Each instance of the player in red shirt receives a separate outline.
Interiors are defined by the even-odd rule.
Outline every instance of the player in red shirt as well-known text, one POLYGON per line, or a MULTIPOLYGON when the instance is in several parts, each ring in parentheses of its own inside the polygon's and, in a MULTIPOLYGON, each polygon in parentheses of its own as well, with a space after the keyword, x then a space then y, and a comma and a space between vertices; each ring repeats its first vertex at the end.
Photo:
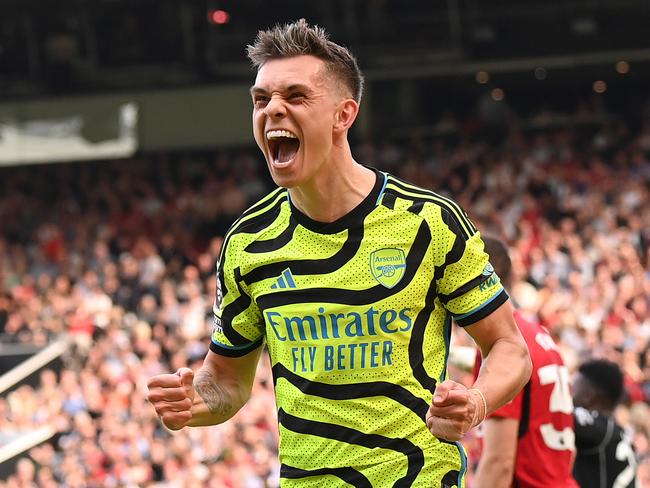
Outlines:
MULTIPOLYGON (((523 318, 519 313, 515 312, 514 317, 528 346, 533 364, 533 372, 530 380, 521 392, 509 403, 492 413, 483 424, 483 449, 476 475, 476 486, 493 488, 506 487, 529 488, 537 487, 574 488, 578 486, 572 475, 572 463, 575 452, 575 441, 572 399, 569 384, 569 375, 554 341, 544 328, 523 318)), ((506 247, 499 240, 484 236, 485 249, 491 261, 505 288, 509 286, 511 263, 506 247)), ((480 366, 480 353, 477 353, 476 375, 480 366)))

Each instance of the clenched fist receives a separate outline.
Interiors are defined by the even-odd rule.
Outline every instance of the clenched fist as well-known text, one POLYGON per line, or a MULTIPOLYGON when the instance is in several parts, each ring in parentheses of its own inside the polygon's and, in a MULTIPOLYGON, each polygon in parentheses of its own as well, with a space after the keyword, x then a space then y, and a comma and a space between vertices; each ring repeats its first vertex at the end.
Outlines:
POLYGON ((149 379, 148 384, 148 392, 147 399, 151 402, 164 425, 171 430, 178 430, 186 426, 192 417, 192 413, 191 408, 193 404, 195 393, 193 385, 194 374, 192 370, 188 368, 180 368, 174 373, 157 375, 149 379))
POLYGON ((427 426, 434 436, 451 441, 460 440, 464 434, 484 420, 486 414, 487 406, 480 391, 476 389, 468 389, 463 385, 447 379, 436 387, 432 403, 427 413, 426 420, 427 426))

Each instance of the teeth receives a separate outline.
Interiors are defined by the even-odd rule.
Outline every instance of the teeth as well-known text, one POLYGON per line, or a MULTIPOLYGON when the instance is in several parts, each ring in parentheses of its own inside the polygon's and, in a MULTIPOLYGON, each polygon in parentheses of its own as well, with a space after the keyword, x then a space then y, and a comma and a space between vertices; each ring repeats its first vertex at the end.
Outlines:
POLYGON ((278 138, 282 137, 287 138, 297 139, 297 136, 290 132, 286 130, 271 130, 266 133, 266 135, 267 139, 271 139, 278 138))

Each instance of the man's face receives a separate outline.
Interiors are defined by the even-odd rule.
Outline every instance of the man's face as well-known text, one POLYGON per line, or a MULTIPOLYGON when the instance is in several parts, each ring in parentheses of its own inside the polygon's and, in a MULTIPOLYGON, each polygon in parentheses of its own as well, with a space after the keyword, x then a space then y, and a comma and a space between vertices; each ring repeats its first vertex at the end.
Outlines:
POLYGON ((326 74, 324 62, 312 56, 297 56, 268 61, 260 67, 251 93, 253 101, 253 130, 256 142, 265 156, 272 177, 279 186, 290 188, 308 183, 317 172, 323 170, 332 149, 333 129, 341 96, 338 88, 330 76, 326 74))
POLYGON ((574 406, 588 409, 592 409, 592 404, 595 392, 593 387, 587 379, 586 380, 582 374, 577 373, 572 384, 572 393, 574 406))

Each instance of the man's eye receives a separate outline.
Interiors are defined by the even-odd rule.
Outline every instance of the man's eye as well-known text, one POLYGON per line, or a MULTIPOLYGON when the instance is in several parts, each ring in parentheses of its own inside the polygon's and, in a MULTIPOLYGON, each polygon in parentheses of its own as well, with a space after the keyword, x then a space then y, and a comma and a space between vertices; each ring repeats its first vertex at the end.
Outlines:
POLYGON ((259 96, 261 97, 255 97, 254 102, 255 107, 257 108, 261 108, 265 107, 268 103, 269 99, 268 97, 263 97, 259 96))
POLYGON ((303 94, 301 93, 291 93, 287 98, 288 100, 293 101, 301 101, 305 98, 303 94))

